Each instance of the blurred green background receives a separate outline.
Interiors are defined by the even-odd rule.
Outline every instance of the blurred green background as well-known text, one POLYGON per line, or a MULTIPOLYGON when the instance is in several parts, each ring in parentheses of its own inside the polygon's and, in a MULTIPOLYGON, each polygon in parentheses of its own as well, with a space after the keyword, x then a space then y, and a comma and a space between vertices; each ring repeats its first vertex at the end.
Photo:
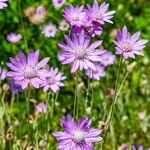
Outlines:
MULTIPOLYGON (((74 94, 74 75, 71 74, 69 65, 62 66, 57 59, 57 54, 60 50, 57 45, 60 42, 64 40, 63 38, 64 32, 59 30, 54 38, 46 38, 42 33, 42 28, 45 23, 51 22, 58 27, 60 21, 62 20, 63 8, 71 3, 77 5, 92 3, 92 0, 80 0, 82 1, 75 0, 67 1, 64 7, 60 9, 55 9, 50 0, 9 0, 8 7, 0 11, 0 62, 2 67, 6 68, 5 62, 7 62, 10 56, 14 58, 19 50, 26 52, 31 49, 35 50, 40 49, 41 58, 48 56, 51 56, 50 65, 55 67, 59 67, 62 72, 64 72, 67 77, 65 83, 65 87, 61 89, 58 96, 57 105, 55 109, 55 115, 53 123, 56 128, 53 130, 61 129, 59 125, 59 117, 68 113, 72 113, 74 94), (38 6, 41 5, 45 5, 47 12, 47 16, 44 24, 40 25, 35 25, 29 21, 29 20, 24 14, 25 9, 30 6, 38 6), (6 36, 11 32, 21 33, 23 35, 23 39, 18 44, 12 44, 7 41, 6 36), (27 40, 27 50, 26 48, 24 38, 27 40)), ((130 72, 118 100, 115 110, 110 131, 106 140, 105 149, 110 150, 114 147, 117 149, 122 143, 135 144, 142 144, 146 147, 150 146, 150 44, 147 44, 147 46, 144 50, 144 57, 138 56, 134 59, 130 59, 122 64, 122 77, 127 70, 130 72)), ((116 29, 121 28, 126 24, 132 34, 133 33, 139 30, 142 32, 142 38, 150 40, 150 0, 106 0, 106 2, 110 3, 110 10, 117 10, 114 19, 113 17, 114 24, 104 24, 103 35, 95 38, 103 40, 103 46, 114 53, 115 49, 114 42, 116 29)), ((97 126, 102 124, 102 121, 105 121, 107 117, 112 99, 110 95, 110 89, 114 89, 118 66, 119 55, 117 56, 115 65, 108 67, 106 71, 106 76, 99 81, 93 81, 92 85, 94 89, 93 95, 94 101, 94 109, 92 113, 93 125, 97 126)), ((85 115, 84 108, 84 104, 88 79, 83 73, 80 73, 79 84, 78 83, 80 101, 79 116, 85 115)), ((17 131, 23 133, 17 133, 20 137, 24 134, 23 129, 23 121, 20 113, 27 108, 24 104, 23 92, 16 106, 14 103, 14 117, 20 121, 22 125, 22 130, 17 131)), ((38 90, 33 98, 37 101, 41 101, 44 100, 45 96, 43 92, 38 90)), ((89 106, 92 95, 92 92, 90 89, 89 102, 89 106)), ((89 116, 91 116, 90 112, 87 112, 89 116)), ((99 3, 104 2, 100 0, 99 3)), ((8 93, 8 98, 10 94, 8 93)))

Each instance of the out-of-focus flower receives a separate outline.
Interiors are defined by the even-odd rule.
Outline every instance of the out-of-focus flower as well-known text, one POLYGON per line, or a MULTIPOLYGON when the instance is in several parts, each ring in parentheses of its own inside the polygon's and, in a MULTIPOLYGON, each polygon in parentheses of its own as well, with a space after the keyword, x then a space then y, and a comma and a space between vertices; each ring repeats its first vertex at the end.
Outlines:
POLYGON ((128 73, 129 71, 130 73, 133 72, 137 64, 138 63, 134 62, 130 64, 127 66, 128 73))
POLYGON ((102 55, 103 61, 101 61, 101 64, 106 67, 110 65, 113 65, 115 62, 115 57, 116 59, 115 54, 114 56, 111 52, 107 52, 102 55))
POLYGON ((36 12, 37 14, 41 14, 45 16, 46 14, 46 10, 44 6, 42 5, 41 5, 36 8, 36 12))
POLYGON ((88 5, 87 6, 86 13, 89 19, 93 21, 91 22, 97 22, 102 25, 106 22, 110 23, 114 23, 110 20, 115 16, 113 16, 115 12, 116 11, 113 11, 107 12, 109 5, 110 4, 103 2, 100 6, 97 1, 98 0, 94 0, 94 2, 92 6, 88 5))
POLYGON ((66 1, 67 0, 52 0, 53 4, 55 8, 59 8, 63 6, 66 1))
POLYGON ((5 85, 4 83, 2 88, 4 92, 8 92, 10 88, 9 84, 5 83, 5 85))
POLYGON ((135 145, 132 145, 132 150, 144 150, 144 149, 143 145, 139 145, 137 148, 135 145))
POLYGON ((47 38, 51 37, 55 37, 57 29, 55 25, 51 23, 48 24, 43 27, 43 31, 41 32, 46 36, 44 37, 49 37, 47 38))
POLYGON ((139 112, 138 115, 139 119, 143 120, 146 116, 146 112, 139 112))
POLYGON ((10 88, 11 92, 16 93, 18 93, 22 91, 22 87, 21 87, 20 83, 12 79, 10 82, 10 88))
POLYGON ((38 25, 43 24, 45 22, 46 16, 46 8, 42 5, 38 6, 37 8, 33 6, 28 6, 30 7, 26 8, 24 12, 25 12, 25 16, 27 16, 32 23, 38 25))
POLYGON ((9 0, 0 0, 0 9, 2 9, 8 6, 6 2, 9 0))
POLYGON ((65 85, 61 82, 61 81, 67 78, 65 76, 64 77, 62 73, 58 72, 58 68, 55 68, 55 70, 52 66, 48 71, 46 75, 44 80, 43 81, 41 85, 41 87, 44 87, 44 91, 48 91, 46 90, 50 89, 54 92, 56 92, 61 89, 59 88, 65 85))
POLYGON ((6 70, 4 70, 0 65, 0 80, 4 80, 6 77, 6 72, 7 74, 6 70))
POLYGON ((21 34, 11 33, 7 35, 7 40, 12 43, 16 43, 20 41, 22 39, 22 35, 21 34))
POLYGON ((96 65, 95 63, 96 70, 93 71, 92 69, 87 69, 86 71, 86 75, 90 78, 97 80, 101 80, 99 79, 105 75, 105 71, 103 66, 99 63, 97 63, 96 65))
POLYGON ((72 5, 68 6, 70 7, 66 7, 64 11, 64 15, 63 15, 66 20, 72 25, 70 26, 76 26, 80 27, 80 26, 84 25, 84 24, 86 17, 86 13, 84 11, 84 6, 77 7, 79 6, 75 7, 72 5))
POLYGON ((59 29, 63 31, 67 31, 69 28, 70 27, 68 23, 64 20, 62 20, 59 25, 59 29))
POLYGON ((64 36, 67 43, 68 44, 59 43, 59 46, 62 50, 58 55, 59 62, 60 60, 62 64, 72 64, 71 73, 73 73, 77 71, 77 69, 84 70, 82 69, 88 70, 86 69, 91 69, 95 71, 96 71, 95 62, 101 62, 102 60, 101 55, 105 53, 107 51, 103 49, 98 49, 98 48, 102 43, 102 41, 97 41, 91 44, 90 42, 90 38, 85 37, 85 34, 83 30, 79 35, 75 34, 71 34, 73 35, 70 37, 66 35, 64 36))
POLYGON ((24 11, 26 17, 30 17, 34 15, 36 12, 36 8, 34 6, 30 6, 28 7, 27 7, 24 11))
POLYGON ((123 143, 118 149, 119 150, 129 150, 129 148, 128 144, 123 143))
POLYGON ((66 149, 75 150, 93 150, 94 148, 92 143, 101 141, 102 139, 103 138, 99 136, 102 132, 103 131, 95 128, 91 128, 91 122, 87 117, 83 117, 76 122, 74 120, 71 115, 67 115, 67 117, 61 119, 61 123, 65 131, 63 132, 53 132, 53 136, 54 136, 57 138, 58 142, 58 149, 62 150, 66 149))
POLYGON ((47 105, 45 103, 41 102, 37 104, 36 107, 36 113, 38 114, 42 113, 46 113, 47 111, 47 105))
POLYGON ((42 80, 44 77, 47 71, 47 70, 43 68, 46 66, 50 58, 48 57, 45 58, 39 62, 38 63, 39 55, 39 50, 35 51, 30 51, 30 52, 27 57, 25 55, 21 50, 18 54, 18 58, 10 58, 10 62, 6 65, 12 70, 8 72, 7 71, 7 76, 14 80, 16 82, 20 84, 22 89, 24 89, 30 84, 34 86, 35 88, 39 88, 40 83, 41 85, 42 80))
POLYGON ((128 31, 126 26, 124 26, 122 30, 118 30, 117 32, 116 41, 113 42, 116 44, 116 54, 121 55, 126 59, 130 57, 131 58, 135 58, 135 55, 143 55, 143 53, 139 51, 142 50, 145 46, 145 44, 149 41, 147 40, 141 40, 140 38, 141 32, 136 32, 135 34, 131 35, 128 31))

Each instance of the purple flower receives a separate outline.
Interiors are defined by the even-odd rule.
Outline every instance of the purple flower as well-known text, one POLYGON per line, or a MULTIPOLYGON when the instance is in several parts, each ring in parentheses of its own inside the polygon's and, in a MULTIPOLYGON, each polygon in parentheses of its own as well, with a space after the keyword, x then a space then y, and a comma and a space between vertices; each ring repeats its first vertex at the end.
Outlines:
POLYGON ((88 17, 91 21, 96 22, 97 22, 102 25, 106 22, 110 23, 114 23, 109 19, 112 19, 115 12, 116 11, 113 11, 107 12, 109 5, 110 4, 103 2, 100 6, 97 1, 98 0, 94 0, 94 2, 92 6, 88 5, 87 4, 87 9, 85 10, 88 17))
POLYGON ((145 44, 149 41, 147 40, 141 40, 140 38, 141 32, 136 32, 135 34, 131 35, 128 31, 126 26, 124 26, 122 30, 118 30, 117 32, 116 41, 113 42, 116 44, 116 54, 123 55, 123 56, 125 59, 130 58, 135 58, 135 54, 138 55, 143 55, 143 53, 139 51, 142 50, 145 46, 145 44))
POLYGON ((16 43, 22 39, 22 35, 21 34, 11 33, 7 35, 7 40, 12 43, 16 43))
POLYGON ((0 9, 2 9, 8 6, 6 2, 9 0, 0 0, 0 9))
POLYGON ((4 80, 6 78, 6 74, 7 74, 6 70, 4 70, 1 66, 0 69, 0 80, 4 80))
POLYGON ((39 14, 44 15, 45 17, 46 13, 46 10, 44 6, 42 5, 38 6, 36 9, 36 13, 39 14))
POLYGON ((50 23, 46 25, 45 25, 42 32, 45 36, 45 37, 49 37, 47 38, 51 37, 55 37, 57 29, 56 26, 51 23, 50 23))
POLYGON ((10 88, 11 92, 16 93, 18 93, 22 91, 22 87, 21 87, 20 83, 12 79, 10 82, 10 88))
POLYGON ((91 126, 91 122, 87 117, 83 117, 76 122, 74 120, 71 115, 67 115, 67 117, 61 119, 61 123, 65 131, 63 132, 54 132, 53 135, 54 136, 57 138, 58 142, 58 149, 63 150, 92 150, 94 149, 93 144, 94 142, 98 142, 102 140, 102 139, 103 138, 98 136, 102 133, 102 130, 97 129, 89 127, 91 126))
POLYGON ((65 39, 67 43, 67 44, 60 43, 59 46, 62 50, 58 55, 59 62, 60 60, 62 64, 70 64, 72 65, 71 72, 72 73, 76 72, 78 68, 79 69, 81 70, 85 69, 85 70, 89 69, 96 70, 95 64, 93 63, 97 62, 101 62, 102 60, 101 55, 105 53, 107 51, 103 49, 98 49, 98 48, 102 43, 102 41, 97 41, 91 44, 90 43, 90 38, 86 37, 84 31, 81 31, 81 33, 77 35, 78 34, 72 34, 72 37, 65 35, 65 39))
POLYGON ((59 8, 63 6, 66 1, 67 0, 52 0, 53 4, 55 7, 55 8, 59 8))
POLYGON ((42 113, 46 113, 47 111, 47 105, 45 103, 41 102, 37 104, 36 107, 36 112, 37 114, 42 113))
POLYGON ((135 145, 133 145, 132 148, 132 150, 144 150, 144 149, 143 145, 140 145, 137 149, 135 145))
POLYGON ((105 75, 105 71, 104 68, 105 70, 104 66, 103 66, 99 63, 98 63, 94 66, 96 66, 96 70, 94 71, 91 69, 86 70, 86 75, 90 78, 97 80, 101 80, 99 79, 105 75))
POLYGON ((50 58, 48 57, 45 58, 39 62, 38 63, 39 55, 39 50, 35 51, 30 51, 30 52, 26 58, 25 54, 21 51, 19 52, 18 57, 19 58, 10 58, 10 62, 6 64, 11 70, 11 71, 7 73, 7 76, 12 78, 13 80, 17 82, 21 85, 22 89, 25 89, 28 85, 29 84, 33 85, 35 88, 39 88, 40 83, 41 85, 42 80, 46 74, 47 70, 43 69, 46 65, 50 58))
POLYGON ((62 73, 58 72, 58 68, 55 68, 55 70, 52 66, 48 71, 44 80, 43 79, 43 84, 42 82, 41 87, 44 87, 44 91, 46 91, 50 88, 53 92, 57 92, 60 88, 61 87, 65 85, 61 82, 61 81, 67 78, 65 76, 64 77, 62 73))
POLYGON ((115 57, 116 59, 115 54, 114 56, 111 52, 107 52, 102 55, 103 61, 101 61, 101 64, 106 67, 110 65, 113 65, 115 62, 115 57))
POLYGON ((84 11, 84 6, 77 7, 79 6, 75 7, 73 5, 69 5, 71 6, 65 8, 64 13, 64 15, 63 15, 65 19, 69 22, 71 26, 76 26, 81 27, 83 24, 84 26, 84 24, 86 17, 86 13, 84 11))
POLYGON ((70 27, 68 23, 64 20, 62 20, 59 25, 59 29, 63 31, 67 31, 69 28, 70 27))

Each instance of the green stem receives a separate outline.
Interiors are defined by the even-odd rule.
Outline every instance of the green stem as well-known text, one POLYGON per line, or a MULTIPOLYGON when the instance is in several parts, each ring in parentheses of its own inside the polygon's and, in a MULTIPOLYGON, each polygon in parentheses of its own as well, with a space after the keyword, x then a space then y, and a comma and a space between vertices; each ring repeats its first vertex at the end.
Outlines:
POLYGON ((73 115, 75 119, 77 117, 78 119, 78 88, 77 90, 78 86, 77 88, 78 82, 78 72, 76 73, 75 82, 75 91, 74 104, 74 108, 73 115))
POLYGON ((88 100, 90 87, 90 78, 88 78, 88 83, 86 93, 85 106, 85 111, 86 113, 86 109, 88 106, 88 100))
POLYGON ((93 107, 94 103, 94 97, 93 84, 93 79, 91 82, 91 96, 92 94, 91 99, 91 114, 92 116, 93 109, 94 105, 93 107))

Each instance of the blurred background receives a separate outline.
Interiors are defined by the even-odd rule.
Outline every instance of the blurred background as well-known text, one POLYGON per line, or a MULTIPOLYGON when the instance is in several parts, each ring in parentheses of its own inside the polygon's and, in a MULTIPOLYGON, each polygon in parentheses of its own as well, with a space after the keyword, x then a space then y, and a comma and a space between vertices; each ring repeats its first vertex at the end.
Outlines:
MULTIPOLYGON (((19 50, 21 50, 27 53, 31 49, 35 50, 40 48, 40 57, 42 58, 47 56, 51 56, 50 66, 58 67, 67 76, 67 80, 65 82, 65 86, 59 93, 56 105, 54 112, 55 114, 53 123, 56 130, 61 129, 59 122, 59 118, 68 113, 72 113, 74 94, 74 75, 71 74, 69 65, 64 66, 59 63, 57 57, 57 53, 61 50, 57 47, 58 42, 64 41, 63 37, 64 33, 68 34, 68 31, 63 31, 59 29, 59 25, 63 18, 62 16, 64 7, 71 3, 75 5, 81 5, 92 4, 93 0, 68 0, 61 8, 56 9, 51 1, 52 0, 9 0, 8 7, 0 11, 0 65, 7 70, 6 63, 9 59, 9 57, 15 57, 19 50), (48 23, 53 23, 57 28, 56 36, 48 38, 42 34, 42 27, 48 23), (38 18, 31 17, 30 11, 41 5, 46 6, 46 16, 39 21, 38 18), (7 41, 6 37, 10 32, 20 33, 23 37, 19 42, 14 44, 7 41)), ((132 144, 142 144, 146 147, 150 146, 150 77, 150 44, 147 44, 147 46, 144 50, 144 57, 138 56, 134 59, 130 59, 122 64, 122 77, 127 70, 129 73, 127 79, 118 99, 114 113, 111 127, 106 140, 105 147, 106 150, 111 150, 114 146, 117 150, 123 143, 132 144)), ((114 54, 115 48, 113 41, 115 38, 116 30, 126 25, 131 33, 141 30, 142 34, 142 38, 150 40, 150 0, 106 0, 110 5, 109 10, 116 10, 115 16, 113 19, 114 24, 108 24, 104 25, 102 36, 98 36, 95 38, 103 40, 103 46, 114 54)), ((94 99, 94 108, 92 114, 93 125, 98 126, 101 128, 105 123, 110 107, 114 90, 119 58, 117 55, 115 64, 107 68, 105 76, 99 81, 92 81, 93 93, 90 89, 89 100, 89 106, 92 95, 94 99)), ((19 100, 14 106, 13 112, 11 112, 12 117, 11 124, 17 120, 20 124, 16 133, 21 140, 26 129, 23 118, 26 107, 24 97, 23 91, 19 96, 19 100)), ((83 107, 85 101, 88 78, 82 73, 80 73, 78 87, 79 91, 79 117, 85 114, 83 107)), ((33 88, 33 96, 31 102, 31 107, 34 107, 37 102, 45 100, 45 93, 40 90, 35 91, 33 88)), ((10 101, 12 95, 8 88, 6 92, 6 101, 10 101)), ((9 82, 6 80, 2 82, 3 91, 5 90, 4 85, 9 82)), ((86 111, 87 115, 91 116, 90 106, 86 111)), ((44 128, 40 130, 42 135, 44 128)), ((32 108, 31 114, 35 111, 32 108)), ((99 0, 99 4, 104 1, 99 0)), ((52 142, 56 141, 52 137, 52 142)), ((52 150, 55 149, 52 145, 52 150)))

